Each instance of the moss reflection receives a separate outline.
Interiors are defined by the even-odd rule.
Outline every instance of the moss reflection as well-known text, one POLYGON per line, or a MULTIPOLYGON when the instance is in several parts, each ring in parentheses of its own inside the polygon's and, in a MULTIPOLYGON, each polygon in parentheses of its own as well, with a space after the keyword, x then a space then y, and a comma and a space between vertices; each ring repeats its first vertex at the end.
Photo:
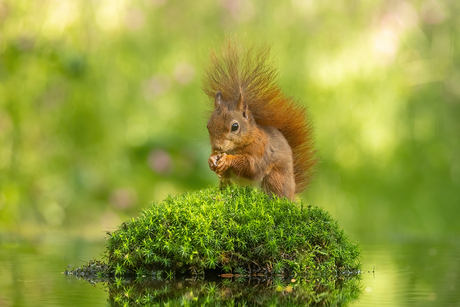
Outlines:
POLYGON ((88 279, 91 283, 103 282, 109 293, 108 303, 112 306, 156 305, 167 306, 297 306, 345 306, 357 300, 361 292, 360 275, 352 275, 348 276, 338 276, 326 278, 296 279, 279 277, 271 278, 263 277, 259 278, 239 277, 223 278, 217 275, 215 278, 199 279, 190 278, 188 279, 166 280, 159 276, 155 276, 127 279, 116 278, 112 279, 97 278, 92 280, 88 279))

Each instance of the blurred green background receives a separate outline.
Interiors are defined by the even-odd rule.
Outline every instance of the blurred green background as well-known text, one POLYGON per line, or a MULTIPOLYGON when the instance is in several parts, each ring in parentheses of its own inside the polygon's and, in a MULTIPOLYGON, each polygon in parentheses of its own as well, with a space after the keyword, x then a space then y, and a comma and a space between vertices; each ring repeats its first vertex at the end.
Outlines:
POLYGON ((349 233, 363 240, 396 240, 408 238, 437 238, 454 239, 459 237, 460 189, 460 2, 456 0, 370 1, 315 1, 311 0, 271 1, 230 0, 214 1, 134 0, 0 0, 0 231, 4 234, 30 235, 46 231, 67 230, 88 238, 101 238, 104 231, 112 229, 125 219, 135 215, 152 201, 159 201, 167 195, 217 185, 217 177, 206 167, 210 149, 206 127, 206 105, 200 82, 210 47, 217 45, 229 34, 235 34, 250 42, 270 42, 279 67, 280 83, 287 94, 298 98, 308 107, 315 122, 319 157, 318 176, 303 197, 308 203, 327 208, 349 233))

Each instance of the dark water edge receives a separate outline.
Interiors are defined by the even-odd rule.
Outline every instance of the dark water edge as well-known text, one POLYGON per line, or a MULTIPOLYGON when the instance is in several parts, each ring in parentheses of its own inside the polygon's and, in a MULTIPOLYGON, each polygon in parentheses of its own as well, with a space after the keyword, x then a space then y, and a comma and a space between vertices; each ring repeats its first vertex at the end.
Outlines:
POLYGON ((15 239, 1 240, 0 248, 0 306, 97 306, 118 305, 121 297, 126 297, 136 292, 148 297, 155 296, 164 299, 173 299, 179 304, 195 305, 201 298, 204 302, 213 298, 222 298, 226 305, 236 302, 247 302, 244 296, 259 299, 261 306, 275 303, 296 305, 303 304, 306 300, 322 298, 326 305, 353 306, 460 306, 460 244, 455 242, 417 240, 413 241, 376 243, 362 243, 362 267, 364 272, 359 278, 345 279, 338 279, 331 283, 298 278, 294 280, 280 278, 267 281, 244 278, 220 278, 196 280, 190 279, 171 281, 154 279, 92 283, 61 273, 68 267, 80 266, 91 259, 99 258, 104 249, 105 242, 90 242, 76 238, 70 239, 64 236, 37 241, 15 239))

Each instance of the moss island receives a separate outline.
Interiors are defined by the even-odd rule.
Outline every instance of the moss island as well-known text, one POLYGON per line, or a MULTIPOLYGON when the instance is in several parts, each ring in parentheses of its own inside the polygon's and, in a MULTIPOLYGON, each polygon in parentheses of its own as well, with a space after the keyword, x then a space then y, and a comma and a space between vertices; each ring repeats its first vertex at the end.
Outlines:
POLYGON ((139 217, 123 223, 115 232, 109 232, 107 250, 105 256, 108 263, 92 262, 80 271, 94 272, 98 269, 110 275, 142 275, 152 273, 165 272, 169 275, 180 274, 189 274, 222 273, 230 275, 307 274, 348 274, 359 271, 359 259, 360 251, 357 244, 351 242, 344 232, 328 213, 320 208, 304 205, 301 200, 297 203, 275 197, 270 197, 256 188, 233 185, 224 189, 212 188, 191 192, 175 197, 169 196, 164 201, 154 204, 143 210, 139 217))

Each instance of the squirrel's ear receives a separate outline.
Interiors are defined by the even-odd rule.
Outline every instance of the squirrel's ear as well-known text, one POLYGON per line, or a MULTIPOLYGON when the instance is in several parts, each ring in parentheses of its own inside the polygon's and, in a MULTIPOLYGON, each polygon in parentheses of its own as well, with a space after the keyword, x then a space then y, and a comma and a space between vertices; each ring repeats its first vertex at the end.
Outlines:
POLYGON ((215 108, 218 108, 220 105, 222 101, 222 94, 219 90, 216 94, 215 99, 215 108))
POLYGON ((243 111, 243 117, 247 118, 247 112, 248 106, 246 102, 243 97, 242 93, 240 92, 237 104, 237 108, 239 111, 243 111))

